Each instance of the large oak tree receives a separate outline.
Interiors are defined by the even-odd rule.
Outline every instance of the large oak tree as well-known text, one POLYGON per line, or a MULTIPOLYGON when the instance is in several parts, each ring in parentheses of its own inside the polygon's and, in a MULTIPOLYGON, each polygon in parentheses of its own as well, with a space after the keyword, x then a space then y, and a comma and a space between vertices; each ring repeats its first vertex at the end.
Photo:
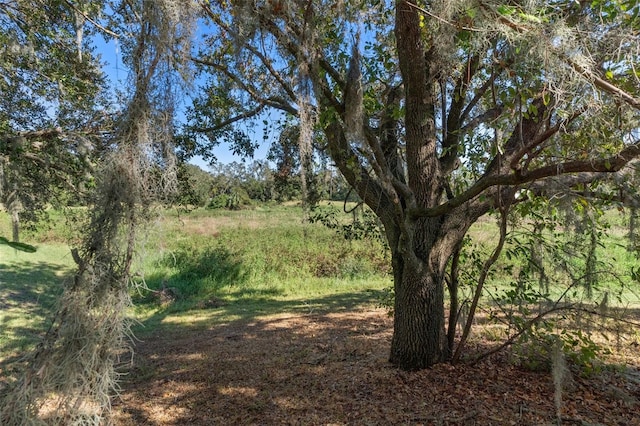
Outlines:
POLYGON ((445 314, 445 276, 453 256, 471 225, 482 216, 526 199, 516 196, 526 189, 545 197, 550 187, 581 188, 608 175, 618 173, 640 155, 637 130, 640 84, 637 68, 639 30, 638 3, 630 0, 558 1, 396 1, 364 0, 349 2, 309 0, 253 0, 225 2, 208 1, 201 4, 210 34, 203 30, 201 49, 192 58, 210 81, 191 111, 192 129, 214 142, 244 119, 258 117, 268 108, 299 117, 304 148, 305 129, 323 132, 326 151, 347 180, 383 223, 392 255, 395 296, 394 327, 389 361, 405 369, 422 369, 452 357, 452 339, 447 337, 445 314))

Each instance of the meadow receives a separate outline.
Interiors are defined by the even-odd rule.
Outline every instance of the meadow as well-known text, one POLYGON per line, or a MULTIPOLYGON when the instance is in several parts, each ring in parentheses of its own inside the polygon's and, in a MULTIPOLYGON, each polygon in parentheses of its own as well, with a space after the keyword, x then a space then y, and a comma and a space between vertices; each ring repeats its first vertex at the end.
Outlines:
MULTIPOLYGON (((513 362, 529 349, 499 354, 486 363, 464 370, 450 370, 445 366, 411 377, 387 368, 386 359, 392 325, 388 312, 391 281, 389 252, 379 238, 347 239, 346 234, 352 235, 351 215, 337 213, 343 206, 327 206, 334 229, 306 219, 301 207, 293 205, 263 205, 250 210, 162 210, 144 232, 135 269, 131 316, 135 321, 135 361, 127 364, 121 399, 115 402, 117 424, 208 424, 212 422, 267 423, 289 421, 333 422, 339 424, 377 424, 392 420, 416 425, 443 421, 465 423, 464 381, 455 386, 451 374, 470 374, 479 381, 493 380, 496 394, 485 394, 479 387, 473 403, 479 406, 502 395, 505 388, 519 382, 520 391, 488 410, 478 408, 469 419, 485 424, 509 424, 519 417, 512 413, 505 417, 505 404, 523 404, 518 395, 526 390, 544 400, 518 408, 521 424, 543 424, 554 416, 553 385, 541 364, 513 362), (442 400, 428 409, 414 407, 408 393, 395 408, 384 408, 385 397, 409 381, 411 392, 434 393, 431 388, 447 385, 449 394, 458 396, 456 404, 442 400), (496 369, 495 365, 507 365, 499 375, 483 376, 496 369), (376 412, 366 408, 372 398, 381 406, 376 412), (448 408, 447 417, 437 413, 440 402, 448 408), (313 386, 316 399, 304 393, 313 386)), ((76 240, 62 213, 51 211, 52 223, 24 233, 22 241, 37 246, 36 253, 23 253, 0 245, 0 365, 5 381, 12 375, 23 353, 33 347, 49 324, 56 298, 74 271, 68 245, 76 240)), ((578 399, 565 401, 579 416, 603 406, 624 421, 640 399, 636 373, 619 376, 621 366, 630 366, 637 372, 640 332, 634 326, 640 319, 639 287, 630 274, 638 262, 634 253, 627 250, 624 217, 610 212, 609 226, 598 252, 599 280, 589 300, 577 285, 570 299, 594 310, 606 294, 612 310, 603 321, 609 321, 614 312, 632 323, 623 329, 602 321, 597 348, 586 346, 599 355, 609 353, 608 363, 617 367, 597 370, 611 375, 605 386, 595 389, 592 382, 582 382, 597 397, 593 405, 580 406, 578 399)), ((469 349, 472 354, 488 351, 506 338, 503 319, 522 320, 533 307, 530 303, 505 309, 499 304, 518 284, 524 263, 512 238, 499 262, 493 267, 469 349)), ((488 218, 473 227, 464 257, 470 266, 461 274, 462 298, 470 298, 477 269, 492 249, 498 235, 494 219, 488 218)), ((545 304, 562 293, 568 282, 552 283, 545 304)), ((582 332, 584 325, 564 336, 577 341, 576 352, 586 347, 575 332, 582 332)), ((1 215, 0 235, 9 235, 8 217, 1 215)), ((578 271, 583 261, 578 255, 571 262, 578 271)), ((558 332, 558 323, 546 331, 558 332)), ((530 293, 538 287, 529 284, 530 293)))
MULTIPOLYGON (((391 285, 388 253, 378 240, 349 241, 319 223, 312 224, 305 220, 301 207, 274 205, 239 211, 197 210, 188 213, 174 209, 161 211, 156 218, 145 230, 139 249, 134 279, 139 285, 131 294, 135 305, 132 315, 137 321, 136 334, 145 335, 161 323, 195 322, 212 308, 219 308, 207 321, 227 321, 243 316, 289 311, 311 312, 317 309, 329 309, 337 303, 341 309, 365 303, 376 304, 382 290, 391 285)), ((0 244, 0 321, 2 328, 0 339, 0 359, 9 359, 28 349, 46 327, 53 310, 56 297, 71 277, 74 265, 69 246, 76 240, 62 213, 51 211, 49 223, 23 233, 21 240, 37 247, 36 253, 24 253, 0 244)), ((3 212, 0 217, 0 235, 10 235, 9 218, 3 212)))
MULTIPOLYGON (((331 213, 332 229, 317 221, 311 223, 298 205, 262 205, 249 210, 196 210, 162 209, 144 231, 138 251, 138 261, 134 268, 134 280, 139 286, 132 294, 134 305, 132 315, 139 325, 134 328, 137 334, 146 335, 162 324, 202 323, 203 327, 243 317, 288 312, 330 311, 364 305, 391 307, 390 290, 392 285, 389 252, 381 238, 346 238, 340 226, 352 224, 354 215, 342 213, 342 204, 326 202, 319 211, 331 213)), ((2 332, 0 336, 0 359, 6 359, 29 347, 46 326, 57 296, 71 276, 74 265, 69 250, 74 241, 73 225, 80 210, 68 212, 51 211, 47 222, 23 232, 22 241, 37 246, 36 253, 24 253, 0 244, 0 297, 2 332)), ((640 286, 630 275, 638 263, 637 253, 627 250, 625 218, 617 212, 610 212, 605 239, 598 248, 599 280, 589 300, 578 285, 572 293, 574 301, 597 304, 606 293, 613 307, 630 309, 640 307, 640 286)), ((468 264, 461 274, 461 300, 470 300, 481 264, 493 248, 499 232, 493 218, 486 218, 473 226, 463 257, 468 264)), ((491 304, 518 285, 518 273, 524 261, 513 247, 519 233, 517 228, 510 232, 513 236, 486 284, 485 303, 491 304)), ((551 287, 545 301, 552 301, 565 291, 570 282, 566 282, 551 287)), ((0 213, 0 235, 10 235, 9 217, 0 213)), ((582 262, 578 256, 568 262, 576 264, 582 262)))

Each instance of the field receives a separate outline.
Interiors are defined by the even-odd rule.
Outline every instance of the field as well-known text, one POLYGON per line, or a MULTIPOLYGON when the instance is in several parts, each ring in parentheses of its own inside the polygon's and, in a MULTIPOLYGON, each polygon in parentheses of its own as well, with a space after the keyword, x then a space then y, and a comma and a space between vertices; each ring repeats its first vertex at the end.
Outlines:
MULTIPOLYGON (((115 423, 123 425, 296 424, 432 424, 522 425, 556 424, 554 377, 544 365, 521 363, 522 352, 504 350, 475 364, 443 365, 414 374, 393 369, 386 361, 393 325, 383 305, 390 283, 388 254, 376 239, 349 241, 320 224, 303 221, 300 208, 267 205, 258 209, 232 212, 196 211, 189 214, 167 211, 148 229, 137 267, 141 290, 133 294, 135 305, 130 315, 137 320, 134 356, 123 356, 122 394, 114 400, 115 423)), ((21 253, 0 245, 0 370, 0 385, 11 377, 22 353, 31 349, 47 325, 55 299, 72 272, 72 260, 60 234, 69 235, 58 222, 58 228, 27 234, 23 240, 39 247, 35 254, 21 253)), ((612 304, 612 313, 624 310, 627 323, 619 326, 603 318, 590 328, 602 338, 597 343, 612 353, 589 365, 599 367, 588 374, 574 366, 562 395, 562 424, 640 424, 637 412, 640 408, 640 333, 635 324, 640 323, 636 288, 631 281, 612 304)), ((488 320, 488 313, 482 311, 469 346, 469 356, 483 353, 503 339, 502 329, 488 320)), ((633 266, 634 259, 621 250, 623 230, 615 226, 609 231, 603 264, 617 264, 622 271, 633 266)), ((509 287, 508 265, 500 264, 487 289, 496 292, 509 287)), ((476 241, 492 242, 496 232, 492 222, 487 220, 473 230, 476 241)), ((598 291, 614 293, 614 283, 606 282, 598 291)), ((8 226, 3 216, 0 235, 8 235, 8 226)))

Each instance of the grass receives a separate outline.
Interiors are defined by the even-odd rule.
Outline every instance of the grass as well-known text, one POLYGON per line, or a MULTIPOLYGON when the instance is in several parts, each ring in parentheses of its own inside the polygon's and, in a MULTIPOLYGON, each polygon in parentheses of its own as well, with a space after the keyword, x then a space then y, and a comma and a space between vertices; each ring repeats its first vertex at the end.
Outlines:
POLYGON ((383 247, 372 241, 347 241, 321 225, 304 222, 302 211, 297 207, 274 206, 250 211, 218 212, 198 211, 193 215, 181 215, 171 210, 160 221, 159 231, 148 237, 149 248, 140 269, 145 270, 145 285, 153 291, 139 294, 135 299, 137 306, 136 313, 147 327, 138 333, 151 333, 158 323, 202 322, 204 316, 213 323, 286 311, 308 311, 332 309, 366 303, 375 303, 379 292, 390 285, 389 261, 383 247), (158 295, 163 288, 177 300, 166 304, 158 303, 158 295))
MULTIPOLYGON (((143 337, 161 326, 184 323, 209 325, 286 311, 308 312, 344 309, 363 304, 376 304, 378 292, 390 285, 387 256, 380 244, 366 241, 347 241, 321 225, 304 222, 301 208, 294 206, 269 206, 251 210, 233 211, 197 210, 187 214, 174 209, 163 211, 156 221, 147 229, 136 268, 137 275, 145 278, 140 291, 134 294, 135 307, 132 314, 141 324, 135 328, 136 334, 143 337), (157 297, 162 288, 171 290, 174 297, 165 303, 157 297)), ((70 234, 59 212, 50 213, 56 220, 53 226, 44 226, 23 235, 23 241, 37 245, 38 251, 32 254, 21 253, 0 245, 0 294, 2 334, 0 338, 0 361, 14 358, 32 346, 48 324, 56 297, 73 271, 73 264, 66 241, 70 234)), ((10 230, 8 216, 0 213, 0 235, 10 230)))
MULTIPOLYGON (((568 230, 558 228, 553 236, 548 230, 544 235, 552 244, 556 244, 556 256, 560 256, 569 268, 574 271, 574 289, 569 294, 570 300, 587 302, 600 301, 607 292, 611 302, 620 306, 631 304, 640 306, 640 283, 632 279, 631 271, 640 265, 640 253, 628 249, 627 231, 624 216, 615 211, 608 211, 605 217, 610 226, 603 231, 603 236, 596 250, 596 262, 593 296, 587 301, 586 291, 579 283, 585 279, 583 275, 586 252, 586 248, 574 242, 568 230)), ((517 250, 513 238, 518 238, 521 242, 525 241, 522 228, 512 228, 501 257, 492 268, 494 272, 488 283, 488 288, 496 294, 504 293, 518 284, 520 271, 524 268, 530 248, 525 244, 523 252, 517 250)), ((470 233, 474 241, 467 249, 467 273, 473 285, 481 265, 494 248, 499 236, 495 219, 485 217, 472 226, 470 233)), ((549 295, 551 300, 561 296, 567 287, 572 284, 571 280, 562 269, 550 249, 546 249, 544 254, 547 272, 552 282, 560 285, 551 285, 549 295)), ((537 277, 526 276, 534 288, 538 289, 537 277)))
POLYGON ((36 253, 19 252, 6 246, 0 246, 0 360, 18 356, 33 345, 48 325, 57 296, 62 290, 64 282, 71 277, 73 261, 66 246, 58 243, 39 244, 36 253))
MULTIPOLYGON (((135 307, 132 314, 141 324, 135 332, 143 337, 159 329, 187 323, 204 327, 283 312, 313 312, 349 309, 359 305, 379 304, 386 288, 391 286, 389 253, 376 241, 348 241, 320 224, 305 222, 301 207, 269 205, 250 210, 230 211, 198 209, 188 214, 174 209, 164 211, 146 232, 136 268, 147 289, 134 294, 135 307)), ((56 219, 53 226, 42 227, 25 235, 24 241, 39 246, 35 254, 20 253, 0 245, 0 323, 2 327, 0 338, 0 361, 11 358, 28 349, 47 326, 56 296, 71 273, 73 265, 65 242, 71 235, 60 212, 51 212, 50 216, 56 219)), ((612 304, 639 306, 638 285, 627 276, 637 262, 636 254, 626 251, 624 224, 619 216, 614 216, 603 246, 598 249, 603 268, 608 270, 597 290, 597 298, 610 291, 612 304), (625 286, 612 279, 612 271, 623 277, 625 286)), ((474 225, 471 232, 476 245, 468 250, 466 262, 480 266, 492 249, 497 237, 496 221, 487 217, 474 225)), ((513 287, 522 266, 522 258, 503 258, 495 266, 487 287, 493 294, 502 294, 513 287)), ((476 270, 470 266, 466 273, 465 296, 470 297, 476 270)), ((7 216, 3 213, 0 217, 0 235, 6 235, 10 229, 7 216)), ((557 296, 561 290, 556 286, 551 296, 557 296)), ((341 221, 351 216, 343 215, 341 221)))

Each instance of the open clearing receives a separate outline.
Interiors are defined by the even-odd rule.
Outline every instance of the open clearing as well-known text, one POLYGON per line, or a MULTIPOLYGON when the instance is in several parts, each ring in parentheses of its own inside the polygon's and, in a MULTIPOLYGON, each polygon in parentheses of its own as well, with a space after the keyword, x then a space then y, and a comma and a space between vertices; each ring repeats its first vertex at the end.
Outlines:
MULTIPOLYGON (((123 356, 121 395, 113 401, 114 425, 469 425, 557 425, 553 377, 548 371, 533 372, 516 366, 508 352, 502 352, 476 365, 439 365, 429 370, 410 373, 397 370, 387 362, 393 325, 385 310, 376 307, 383 288, 389 285, 391 279, 374 267, 385 258, 361 242, 348 241, 317 225, 302 222, 298 210, 224 212, 219 218, 206 211, 199 217, 168 218, 151 237, 143 268, 150 287, 157 290, 166 284, 183 290, 184 299, 163 306, 142 295, 132 314, 146 327, 138 328, 133 357, 123 356)), ((23 354, 31 349, 48 325, 55 299, 73 269, 67 246, 50 242, 48 236, 35 254, 17 253, 4 247, 0 252, 0 390, 13 378, 23 354)), ((575 374, 562 395, 562 425, 640 425, 640 330, 626 323, 618 348, 614 337, 601 343, 615 351, 603 371, 585 378, 575 374)), ((472 356, 497 345, 505 335, 479 322, 465 354, 472 356)), ((640 324, 640 305, 635 297, 624 319, 640 324)), ((478 233, 477 237, 491 240, 487 235, 478 233)), ((614 327, 608 336, 616 336, 614 327)))
MULTIPOLYGON (((384 310, 371 309, 320 314, 281 314, 228 323, 207 329, 173 328, 169 333, 158 328, 137 345, 132 369, 124 381, 121 397, 114 405, 116 423, 123 425, 262 425, 281 424, 304 425, 556 425, 553 377, 548 373, 536 373, 516 368, 501 354, 474 366, 440 365, 430 370, 409 373, 397 370, 386 363, 393 324, 384 310)), ((631 368, 624 372, 606 372, 588 379, 575 377, 563 397, 563 424, 596 425, 640 425, 640 372, 631 368)))

